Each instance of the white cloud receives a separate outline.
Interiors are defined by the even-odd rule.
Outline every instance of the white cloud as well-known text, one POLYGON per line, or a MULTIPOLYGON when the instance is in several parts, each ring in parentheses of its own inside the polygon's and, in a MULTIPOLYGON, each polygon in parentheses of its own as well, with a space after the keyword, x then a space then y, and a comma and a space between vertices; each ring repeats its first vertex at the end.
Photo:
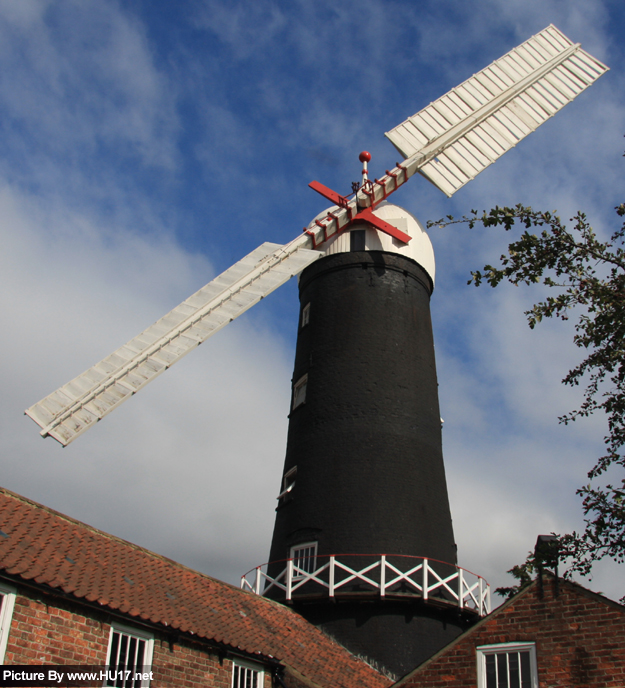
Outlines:
POLYGON ((284 354, 282 341, 263 328, 244 320, 201 347, 153 385, 63 451, 50 440, 41 441, 31 420, 21 416, 21 410, 109 353, 207 281, 212 271, 207 261, 189 255, 167 239, 148 241, 125 228, 112 239, 89 218, 51 212, 5 186, 0 196, 2 223, 2 309, 5 331, 12 335, 2 339, 2 359, 12 363, 2 367, 2 388, 8 391, 1 410, 4 485, 96 526, 189 563, 219 571, 232 580, 232 569, 225 569, 219 560, 230 561, 239 573, 266 558, 284 449, 290 360, 284 354))
MULTIPOLYGON (((0 103, 4 136, 0 144, 0 204, 3 288, 2 386, 13 391, 1 408, 4 485, 62 511, 230 581, 267 556, 284 450, 292 354, 280 332, 295 328, 282 311, 293 310, 293 294, 280 292, 203 346, 65 450, 37 437, 35 424, 20 415, 23 409, 119 346, 210 279, 214 267, 224 268, 264 240, 288 241, 323 205, 305 185, 320 170, 346 188, 359 171, 355 156, 362 147, 373 151, 372 173, 378 175, 397 158, 382 133, 551 21, 609 63, 615 35, 606 33, 605 4, 538 2, 422 3, 361 3, 356 10, 340 3, 238 3, 234 10, 210 1, 200 23, 189 28, 179 14, 163 49, 148 15, 132 14, 118 2, 0 2, 0 103)), ((498 233, 456 228, 432 233, 438 260, 437 288, 433 300, 447 470, 461 564, 503 585, 505 569, 522 560, 540 532, 571 530, 582 522, 575 491, 600 446, 602 420, 561 428, 554 418, 577 403, 559 380, 579 355, 570 342, 570 329, 545 325, 530 333, 521 315, 534 293, 467 288, 468 272, 498 257, 509 238, 498 233)), ((422 180, 414 180, 397 198, 423 220, 516 201, 559 210, 566 219, 581 205, 605 233, 612 223, 612 207, 620 201, 622 82, 618 63, 612 72, 449 201, 422 180)), ((622 595, 607 573, 605 591, 622 595)))
MULTIPOLYGON (((15 133, 26 130, 28 134, 27 146, 37 143, 38 158, 27 162, 36 163, 46 154, 65 155, 65 165, 80 165, 85 156, 103 154, 102 146, 113 146, 119 156, 137 156, 144 164, 171 167, 176 156, 171 139, 177 128, 176 116, 172 105, 175 100, 175 86, 156 70, 141 25, 111 2, 85 4, 74 0, 62 4, 20 1, 0 4, 0 95, 7 115, 20 127, 15 133)), ((21 137, 15 136, 4 143, 7 147, 16 145, 21 137)))

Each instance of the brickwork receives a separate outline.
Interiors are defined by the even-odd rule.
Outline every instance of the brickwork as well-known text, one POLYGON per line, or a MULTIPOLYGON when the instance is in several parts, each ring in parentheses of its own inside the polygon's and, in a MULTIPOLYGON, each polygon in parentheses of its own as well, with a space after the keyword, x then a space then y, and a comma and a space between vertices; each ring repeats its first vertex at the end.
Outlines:
POLYGON ((44 596, 28 597, 18 593, 13 614, 5 658, 5 664, 94 664, 105 666, 110 626, 102 621, 85 616, 77 605, 57 600, 53 603, 44 596))
POLYGON ((536 583, 464 634, 456 641, 426 662, 396 685, 405 688, 475 688, 477 684, 477 670, 476 647, 508 642, 534 642, 536 646, 539 686, 553 688, 623 688, 625 684, 625 607, 593 593, 577 585, 551 579, 546 581, 541 594, 540 586, 536 583))
MULTIPOLYGON (((18 591, 8 641, 5 664, 41 664, 106 665, 111 624, 109 615, 90 609, 87 616, 85 608, 71 601, 41 594, 25 595, 18 591)), ((233 661, 209 646, 198 643, 191 644, 177 638, 174 643, 158 631, 153 634, 155 639, 152 666, 154 680, 152 685, 161 688, 195 688, 200 685, 216 688, 231 688, 232 681, 233 661)), ((271 688, 271 671, 259 664, 259 668, 265 669, 263 688, 271 688)), ((132 621, 124 621, 125 626, 132 627, 132 621)))
MULTIPOLYGON (((220 656, 217 652, 198 645, 191 645, 184 642, 178 642, 171 645, 167 640, 157 640, 154 645, 153 666, 155 686, 166 688, 197 688, 197 686, 209 686, 213 688, 231 688, 232 682, 233 663, 231 659, 220 656)), ((265 669, 264 678, 264 688, 271 688, 271 672, 265 669)))

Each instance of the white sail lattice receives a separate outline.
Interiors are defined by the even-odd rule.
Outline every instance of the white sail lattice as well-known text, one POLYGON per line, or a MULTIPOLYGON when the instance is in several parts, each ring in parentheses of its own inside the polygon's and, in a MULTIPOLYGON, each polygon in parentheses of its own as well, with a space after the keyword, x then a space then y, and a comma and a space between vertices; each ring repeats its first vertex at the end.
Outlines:
POLYGON ((421 153, 429 160, 419 167, 419 172, 449 197, 560 110, 609 69, 572 42, 555 27, 551 25, 481 71, 390 131, 385 134, 404 157, 409 158, 421 153))
POLYGON ((264 243, 209 283, 135 338, 77 377, 26 410, 26 414, 42 427, 42 435, 49 435, 66 445, 205 340, 306 267, 320 256, 319 252, 296 246, 264 243))

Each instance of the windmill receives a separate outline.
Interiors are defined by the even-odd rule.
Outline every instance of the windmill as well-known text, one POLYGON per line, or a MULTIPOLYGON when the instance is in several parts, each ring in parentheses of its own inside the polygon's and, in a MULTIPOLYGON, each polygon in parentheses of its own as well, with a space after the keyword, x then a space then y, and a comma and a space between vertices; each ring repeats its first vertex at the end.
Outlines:
POLYGON ((45 435, 67 445, 194 348, 296 274, 300 275, 301 307, 287 447, 269 566, 255 569, 249 588, 295 605, 302 614, 332 634, 353 651, 372 657, 397 674, 439 649, 488 608, 488 592, 481 578, 472 579, 458 567, 444 472, 429 300, 434 286, 434 257, 429 239, 415 217, 388 202, 388 197, 418 171, 449 197, 593 83, 608 69, 551 25, 385 134, 405 159, 374 181, 368 177, 369 154, 362 153, 363 177, 352 197, 342 196, 316 181, 309 185, 332 203, 287 245, 262 244, 131 341, 26 411, 45 435))

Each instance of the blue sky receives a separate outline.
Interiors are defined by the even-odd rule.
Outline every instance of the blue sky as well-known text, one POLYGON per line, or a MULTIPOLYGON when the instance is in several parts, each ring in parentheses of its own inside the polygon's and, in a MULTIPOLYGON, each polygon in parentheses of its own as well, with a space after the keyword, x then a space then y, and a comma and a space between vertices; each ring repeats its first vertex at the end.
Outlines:
MULTIPOLYGON (((283 460, 297 315, 297 288, 293 280, 67 448, 41 438, 23 410, 121 345, 263 241, 287 243, 327 204, 306 185, 314 178, 345 194, 359 174, 358 152, 372 152, 371 173, 379 177, 399 156, 382 134, 550 23, 612 68, 594 86, 449 200, 422 178, 412 180, 393 198, 422 220, 518 202, 570 216, 581 207, 603 235, 617 224, 612 208, 622 202, 624 81, 621 2, 542 0, 288 2, 9 0, 0 3, 0 195, 2 343, 0 429, 2 485, 79 519, 230 582, 267 557, 283 460)), ((573 493, 600 452, 605 423, 600 417, 564 429, 556 418, 576 405, 580 395, 559 382, 580 357, 571 343, 571 324, 545 323, 531 333, 522 314, 539 292, 509 288, 493 291, 465 286, 470 272, 497 258, 508 238, 496 232, 458 227, 430 231, 437 259, 437 285, 432 301, 444 434, 444 449, 460 564, 487 577, 495 586, 508 582, 504 570, 523 560, 539 532, 563 532, 581 526, 580 502, 573 493)), ((605 565, 587 585, 616 597, 623 595, 619 570, 605 565)))

